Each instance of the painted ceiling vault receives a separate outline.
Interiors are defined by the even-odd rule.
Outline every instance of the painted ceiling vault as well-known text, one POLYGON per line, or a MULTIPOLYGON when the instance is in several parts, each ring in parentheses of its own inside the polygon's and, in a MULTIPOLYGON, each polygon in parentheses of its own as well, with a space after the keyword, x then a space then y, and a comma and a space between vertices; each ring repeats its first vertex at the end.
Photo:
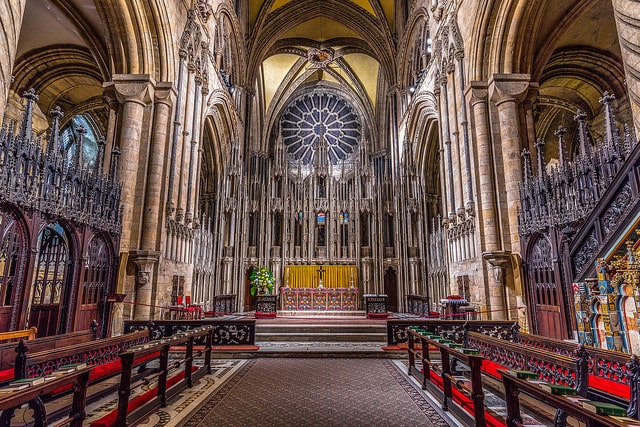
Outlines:
POLYGON ((256 60, 255 84, 262 96, 262 108, 267 117, 281 113, 299 88, 320 82, 324 82, 349 94, 350 98, 357 100, 360 109, 373 114, 376 110, 377 93, 381 80, 385 80, 385 65, 390 72, 391 57, 385 61, 385 56, 394 51, 392 39, 394 28, 394 2, 387 0, 332 0, 322 1, 296 0, 250 1, 249 22, 252 44, 252 55, 256 60))

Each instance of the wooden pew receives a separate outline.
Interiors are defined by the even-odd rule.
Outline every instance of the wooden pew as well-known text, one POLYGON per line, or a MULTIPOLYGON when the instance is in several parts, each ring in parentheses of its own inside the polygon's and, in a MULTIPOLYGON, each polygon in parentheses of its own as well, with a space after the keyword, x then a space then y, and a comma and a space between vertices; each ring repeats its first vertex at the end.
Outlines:
MULTIPOLYGON (((36 338, 32 340, 28 340, 26 344, 30 352, 34 353, 92 341, 96 339, 97 324, 93 327, 89 330, 78 331, 65 334, 36 338)), ((0 344, 0 382, 13 378, 13 373, 4 371, 14 370, 17 342, 6 343, 0 344)))
POLYGON ((45 395, 56 389, 66 386, 70 386, 73 390, 73 399, 69 415, 62 423, 68 424, 72 427, 81 427, 86 414, 85 407, 88 378, 93 367, 85 367, 38 385, 31 386, 25 389, 9 394, 0 395, 0 410, 2 413, 0 416, 0 427, 9 427, 15 410, 23 404, 27 403, 34 412, 35 427, 40 427, 48 425, 45 407, 41 400, 41 396, 45 395))
POLYGON ((506 400, 507 412, 507 418, 506 423, 507 427, 520 427, 524 425, 520 412, 520 407, 518 395, 520 390, 551 406, 556 408, 563 413, 576 418, 581 421, 585 422, 588 427, 607 427, 618 426, 623 427, 631 425, 629 422, 621 421, 609 416, 599 415, 585 409, 578 403, 570 401, 566 396, 560 395, 554 395, 544 390, 537 385, 522 379, 519 379, 501 371, 506 400))
POLYGON ((37 327, 30 327, 29 329, 23 330, 3 332, 0 332, 0 342, 19 340, 20 339, 32 340, 36 338, 37 331, 37 327))
POLYGON ((122 365, 121 379, 118 391, 118 409, 91 423, 91 427, 101 427, 115 425, 122 426, 134 424, 142 418, 159 407, 166 407, 169 399, 186 388, 192 387, 194 381, 211 372, 211 355, 214 326, 203 326, 168 338, 132 347, 120 354, 122 365), (159 359, 159 369, 157 373, 145 377, 144 381, 132 383, 133 368, 141 364, 140 360, 147 362, 153 359, 159 359), (184 364, 184 370, 170 378, 169 354, 170 350, 173 354, 177 351, 184 351, 184 357, 179 365, 184 364), (204 365, 194 372, 194 344, 195 340, 205 340, 205 348, 203 353, 204 365), (130 400, 131 390, 144 384, 148 384, 150 379, 158 378, 157 386, 143 394, 130 400), (152 359, 147 358, 152 355, 152 359))
POLYGON ((470 397, 473 403, 473 419, 476 427, 486 427, 484 399, 481 376, 482 356, 465 354, 459 350, 452 348, 414 330, 409 330, 410 337, 408 342, 409 362, 408 374, 418 378, 422 377, 422 388, 427 389, 427 381, 431 379, 431 369, 443 379, 443 393, 442 410, 449 411, 449 402, 453 401, 452 385, 470 397), (457 359, 471 368, 471 389, 462 382, 453 377, 451 369, 451 359, 457 359), (432 361, 429 354, 429 346, 439 349, 441 358, 439 363, 432 361), (416 357, 422 360, 423 372, 418 369, 415 364, 416 357), (415 347, 416 342, 420 342, 420 348, 415 347))
POLYGON ((474 331, 508 340, 510 340, 517 335, 519 328, 518 323, 513 321, 485 321, 463 320, 446 320, 419 318, 413 319, 387 319, 387 347, 396 347, 406 345, 408 338, 408 328, 411 326, 418 326, 428 331, 447 338, 459 343, 463 342, 466 331, 474 331))
MULTIPOLYGON (((638 417, 638 407, 640 403, 637 399, 632 399, 633 391, 637 389, 640 379, 637 374, 634 378, 633 372, 640 372, 640 364, 637 359, 626 353, 585 346, 588 357, 589 393, 593 395, 595 400, 607 400, 617 404, 628 405, 627 412, 630 417, 638 417)), ((526 333, 518 333, 516 337, 517 342, 524 345, 545 350, 564 355, 570 355, 578 349, 579 344, 526 333)))
MULTIPOLYGON (((588 388, 588 355, 582 345, 572 357, 540 349, 528 347, 509 341, 499 339, 471 331, 466 334, 465 346, 476 349, 488 360, 508 369, 528 370, 537 373, 540 379, 555 384, 567 385, 576 389, 579 396, 586 397, 588 388)), ((494 375, 498 380, 500 375, 494 375)))
POLYGON ((119 357, 120 353, 135 345, 144 344, 149 341, 149 331, 137 331, 132 333, 92 341, 33 353, 29 351, 24 341, 19 344, 19 350, 15 360, 15 379, 36 377, 48 374, 56 370, 61 366, 70 363, 79 363, 84 362, 91 366, 100 366, 100 370, 94 370, 90 381, 120 372, 120 362, 119 357))

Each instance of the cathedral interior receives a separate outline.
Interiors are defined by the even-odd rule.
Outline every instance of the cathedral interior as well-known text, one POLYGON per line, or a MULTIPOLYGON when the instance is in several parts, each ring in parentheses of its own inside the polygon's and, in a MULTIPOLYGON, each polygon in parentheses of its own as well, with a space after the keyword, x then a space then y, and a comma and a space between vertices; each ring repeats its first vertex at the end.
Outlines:
POLYGON ((255 272, 264 269, 272 276, 273 313, 316 311, 365 313, 367 296, 382 296, 390 318, 406 316, 491 322, 516 322, 522 334, 575 343, 584 348, 630 355, 640 353, 640 146, 640 8, 635 0, 27 0, 0 0, 0 334, 37 327, 37 340, 92 329, 102 339, 120 336, 135 321, 171 321, 178 317, 215 318, 219 314, 258 315, 263 295, 254 295, 255 272))

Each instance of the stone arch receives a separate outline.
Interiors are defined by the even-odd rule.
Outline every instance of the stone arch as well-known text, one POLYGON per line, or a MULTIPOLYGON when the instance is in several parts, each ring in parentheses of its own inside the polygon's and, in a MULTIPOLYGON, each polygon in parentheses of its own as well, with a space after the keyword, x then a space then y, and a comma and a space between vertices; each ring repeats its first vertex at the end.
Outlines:
MULTIPOLYGON (((421 7, 412 13, 410 20, 407 24, 403 39, 398 54, 398 63, 403 66, 398 69, 398 81, 401 87, 408 87, 411 82, 411 74, 412 70, 409 67, 410 59, 416 40, 424 39, 429 33, 429 16, 427 11, 421 7)), ((427 64, 423 65, 426 69, 427 64)))
POLYGON ((149 74, 159 81, 166 81, 174 76, 174 68, 173 48, 174 42, 172 38, 171 21, 168 17, 166 8, 150 0, 118 0, 107 2, 96 2, 96 7, 103 21, 110 23, 105 27, 107 32, 106 41, 108 47, 111 67, 114 74, 149 74))

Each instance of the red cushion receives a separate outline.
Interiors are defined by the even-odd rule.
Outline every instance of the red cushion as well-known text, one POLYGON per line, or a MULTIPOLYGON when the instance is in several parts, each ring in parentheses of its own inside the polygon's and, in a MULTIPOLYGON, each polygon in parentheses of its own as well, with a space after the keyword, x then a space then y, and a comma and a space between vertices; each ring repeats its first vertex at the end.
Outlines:
POLYGON ((509 369, 501 365, 490 360, 484 359, 482 362, 481 370, 488 375, 501 380, 501 375, 498 371, 498 369, 504 370, 509 369))
POLYGON ((616 396, 629 400, 630 398, 630 386, 622 383, 607 379, 595 376, 590 374, 588 382, 590 388, 592 388, 610 393, 616 396))
MULTIPOLYGON (((89 383, 91 383, 120 372, 121 370, 121 360, 119 359, 104 364, 96 365, 91 371, 89 375, 89 383)), ((160 352, 158 351, 134 360, 134 364, 141 363, 155 358, 159 356, 160 352)), ((55 395, 71 389, 72 384, 67 384, 53 390, 50 394, 55 395)))
POLYGON ((0 372, 0 382, 5 382, 14 380, 14 369, 12 368, 13 369, 8 369, 1 371, 0 372))

